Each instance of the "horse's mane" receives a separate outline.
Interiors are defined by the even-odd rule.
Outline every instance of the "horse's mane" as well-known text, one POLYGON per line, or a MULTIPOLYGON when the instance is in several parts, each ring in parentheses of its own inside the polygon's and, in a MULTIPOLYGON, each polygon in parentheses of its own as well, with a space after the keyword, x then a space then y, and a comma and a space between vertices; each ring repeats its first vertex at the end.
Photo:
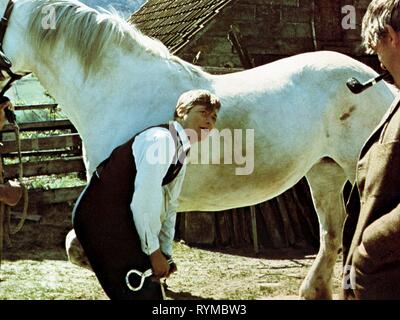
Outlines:
MULTIPOLYGON (((117 46, 129 52, 144 53, 179 64, 190 73, 199 74, 203 72, 200 67, 195 66, 171 54, 167 47, 157 40, 144 35, 134 26, 125 21, 116 11, 111 12, 104 9, 96 10, 74 0, 36 0, 29 22, 27 35, 33 47, 45 56, 51 55, 55 47, 59 43, 60 39, 64 39, 64 49, 76 54, 82 65, 86 75, 99 70, 108 48, 117 46), (47 28, 43 27, 44 18, 54 11, 54 28, 47 28)), ((45 23, 52 22, 50 17, 45 23)))

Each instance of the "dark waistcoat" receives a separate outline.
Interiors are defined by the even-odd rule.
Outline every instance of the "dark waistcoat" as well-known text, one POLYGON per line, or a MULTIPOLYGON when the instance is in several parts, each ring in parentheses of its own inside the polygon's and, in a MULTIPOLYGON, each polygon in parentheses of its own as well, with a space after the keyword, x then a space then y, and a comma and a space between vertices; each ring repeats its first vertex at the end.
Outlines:
MULTIPOLYGON (((159 299, 159 287, 154 294, 149 288, 154 288, 154 284, 146 282, 143 289, 139 292, 130 292, 125 283, 125 275, 129 270, 134 269, 145 271, 151 267, 149 259, 141 249, 141 242, 135 226, 130 206, 134 191, 134 183, 136 175, 135 159, 132 153, 132 145, 138 133, 127 142, 114 149, 110 156, 100 164, 94 173, 90 182, 81 195, 75 207, 73 224, 77 236, 102 287, 111 299, 159 299)), ((179 156, 176 152, 181 148, 176 147, 174 159, 162 182, 163 186, 173 181, 181 169, 186 155, 183 151, 179 156)), ((176 146, 183 146, 178 135, 172 125, 159 125, 170 130, 176 146)))

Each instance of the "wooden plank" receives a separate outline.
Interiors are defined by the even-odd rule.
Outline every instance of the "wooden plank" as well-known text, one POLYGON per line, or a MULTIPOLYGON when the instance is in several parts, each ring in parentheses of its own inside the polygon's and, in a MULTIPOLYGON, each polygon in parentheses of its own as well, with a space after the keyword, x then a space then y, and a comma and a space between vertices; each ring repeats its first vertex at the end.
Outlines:
POLYGON ((205 66, 207 67, 202 67, 203 70, 212 74, 226 74, 233 73, 241 71, 245 71, 244 70, 243 68, 233 68, 217 67, 205 66))
POLYGON ((256 206, 250 206, 251 218, 252 233, 253 245, 254 251, 256 254, 259 253, 258 238, 257 230, 256 213, 256 206))
POLYGON ((282 199, 280 195, 272 200, 275 204, 277 209, 275 212, 276 216, 277 226, 279 226, 280 231, 280 235, 282 239, 284 242, 283 247, 288 247, 289 243, 287 235, 287 224, 284 220, 283 217, 287 217, 288 215, 286 211, 286 207, 283 198, 282 199))
MULTIPOLYGON (((63 149, 61 150, 50 150, 44 151, 26 152, 22 152, 22 157, 50 157, 54 158, 59 157, 65 158, 66 157, 78 157, 82 155, 82 150, 80 149, 63 149)), ((3 158, 17 158, 18 156, 16 152, 12 153, 4 153, 2 154, 3 158)))
POLYGON ((84 186, 77 186, 79 187, 62 188, 58 189, 44 190, 30 190, 29 193, 30 202, 37 203, 42 203, 51 204, 67 202, 72 201, 76 201, 76 200, 84 188, 84 186))
MULTIPOLYGON (((77 134, 67 134, 65 135, 55 136, 38 138, 24 139, 21 140, 21 151, 31 151, 50 150, 64 148, 72 147, 76 147, 80 146, 82 142, 80 136, 77 134)), ((17 152, 17 145, 15 140, 6 140, 2 142, 3 146, 0 148, 0 152, 3 153, 17 152)))
MULTIPOLYGON (((26 222, 27 221, 39 222, 41 220, 41 216, 37 214, 28 214, 26 218, 26 222)), ((23 212, 17 212, 11 211, 11 218, 16 219, 21 219, 22 213, 23 212)))
POLYGON ((215 242, 215 217, 214 213, 208 212, 186 212, 185 215, 185 231, 183 237, 188 244, 192 244, 213 245, 215 242))
POLYGON ((14 106, 15 111, 32 110, 49 109, 57 109, 58 105, 59 104, 39 104, 37 105, 25 105, 17 106, 19 105, 14 106))
POLYGON ((238 217, 240 208, 235 208, 234 210, 233 208, 232 221, 233 227, 232 232, 233 230, 234 247, 239 247, 241 243, 241 234, 239 226, 239 221, 238 217))
POLYGON ((298 213, 298 218, 302 228, 308 231, 305 235, 308 243, 318 246, 319 244, 319 224, 317 216, 311 197, 308 185, 304 178, 293 188, 293 196, 299 208, 298 213))
MULTIPOLYGON (((23 173, 24 177, 29 177, 41 175, 60 174, 70 173, 75 172, 85 172, 85 167, 81 156, 69 159, 62 159, 52 160, 37 162, 27 162, 23 163, 23 173)), ((19 173, 19 164, 14 164, 10 165, 4 166, 5 176, 8 179, 12 179, 18 177, 19 173)))
POLYGON ((236 247, 237 245, 234 232, 233 216, 236 214, 236 209, 231 209, 233 210, 228 211, 226 217, 226 222, 230 240, 230 243, 232 247, 236 247))
POLYGON ((242 232, 243 238, 245 243, 251 245, 253 241, 252 238, 251 222, 251 218, 250 213, 249 214, 250 208, 248 207, 244 207, 241 213, 242 232))
POLYGON ((259 205, 262 207, 262 216, 265 228, 270 238, 271 244, 273 248, 282 248, 287 247, 287 243, 285 241, 282 236, 282 229, 280 228, 278 219, 280 214, 276 207, 277 205, 275 198, 259 205))
MULTIPOLYGON (((59 130, 74 129, 74 127, 70 121, 68 120, 53 120, 49 121, 36 122, 24 123, 19 123, 20 131, 40 131, 55 130, 59 130)), ((13 127, 8 124, 3 127, 2 133, 3 132, 14 132, 14 131, 13 127)))
POLYGON ((293 205, 293 200, 288 197, 289 193, 285 192, 276 198, 281 216, 282 219, 284 235, 287 241, 289 246, 290 246, 296 243, 295 234, 293 228, 299 227, 295 225, 293 226, 292 227, 291 221, 289 217, 294 216, 292 215, 297 215, 296 209, 293 205))
POLYGON ((305 235, 300 222, 299 219, 300 204, 297 202, 297 198, 295 198, 293 194, 294 188, 291 188, 282 195, 286 198, 285 202, 288 207, 289 216, 290 226, 292 230, 292 239, 290 240, 290 244, 296 247, 307 247, 307 242, 305 239, 305 235))
POLYGON ((231 237, 230 236, 230 232, 228 224, 229 215, 232 213, 229 211, 215 212, 216 222, 216 236, 217 234, 216 245, 219 246, 224 246, 229 245, 231 237))
MULTIPOLYGON (((29 208, 34 207, 38 205, 42 205, 57 204, 67 202, 75 202, 85 186, 76 186, 78 187, 62 188, 48 190, 36 189, 30 189, 28 192, 29 197, 29 201, 28 213, 32 213, 29 208)), ((12 209, 18 212, 22 206, 21 200, 17 206, 12 209)))

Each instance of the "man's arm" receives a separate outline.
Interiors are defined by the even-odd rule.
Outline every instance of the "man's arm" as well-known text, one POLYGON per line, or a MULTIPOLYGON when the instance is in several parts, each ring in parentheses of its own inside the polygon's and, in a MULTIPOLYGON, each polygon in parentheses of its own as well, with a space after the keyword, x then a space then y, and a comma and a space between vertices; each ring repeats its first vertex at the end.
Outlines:
POLYGON ((183 166, 178 175, 166 188, 168 201, 167 206, 166 219, 161 227, 160 236, 160 243, 161 251, 168 256, 172 258, 172 246, 175 233, 176 215, 179 204, 178 200, 182 187, 185 175, 186 169, 186 165, 183 166))
POLYGON ((164 203, 162 185, 162 181, 168 170, 175 152, 175 145, 172 137, 168 130, 157 128, 152 128, 137 136, 132 146, 137 172, 135 180, 135 189, 131 204, 131 208, 135 225, 139 235, 143 252, 150 256, 154 274, 160 277, 166 275, 169 269, 168 264, 159 249, 159 235, 161 227, 160 213, 166 209, 163 207, 164 203))
POLYGON ((389 263, 393 261, 400 261, 400 204, 390 212, 384 215, 372 223, 364 230, 362 238, 362 245, 368 255, 381 264, 389 263))

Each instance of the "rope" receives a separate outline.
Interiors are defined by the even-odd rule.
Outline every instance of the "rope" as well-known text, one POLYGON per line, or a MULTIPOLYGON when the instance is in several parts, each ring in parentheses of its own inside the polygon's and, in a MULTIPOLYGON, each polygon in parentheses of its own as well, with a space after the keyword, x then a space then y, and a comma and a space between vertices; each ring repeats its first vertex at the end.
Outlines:
MULTIPOLYGON (((15 229, 11 230, 11 214, 10 207, 4 204, 5 203, 0 203, 0 269, 1 267, 2 257, 4 242, 6 242, 7 246, 11 246, 10 236, 15 234, 21 230, 23 226, 27 216, 29 199, 28 198, 28 191, 26 187, 23 183, 23 168, 21 152, 21 147, 19 126, 14 122, 13 127, 16 139, 17 147, 18 151, 19 167, 19 175, 18 180, 22 188, 24 205, 21 217, 19 222, 15 229)), ((4 183, 3 166, 3 162, 0 156, 0 183, 3 184, 4 183)))
MULTIPOLYGON (((22 228, 25 222, 28 212, 28 206, 29 202, 28 195, 28 191, 26 187, 23 183, 23 167, 21 151, 21 147, 20 134, 19 127, 16 122, 13 125, 17 146, 19 163, 19 174, 18 181, 19 181, 22 188, 24 205, 23 206, 22 214, 20 220, 18 224, 15 228, 14 230, 10 230, 10 234, 13 235, 20 231, 22 228)), ((8 210, 10 213, 10 208, 8 205, 8 210)))

